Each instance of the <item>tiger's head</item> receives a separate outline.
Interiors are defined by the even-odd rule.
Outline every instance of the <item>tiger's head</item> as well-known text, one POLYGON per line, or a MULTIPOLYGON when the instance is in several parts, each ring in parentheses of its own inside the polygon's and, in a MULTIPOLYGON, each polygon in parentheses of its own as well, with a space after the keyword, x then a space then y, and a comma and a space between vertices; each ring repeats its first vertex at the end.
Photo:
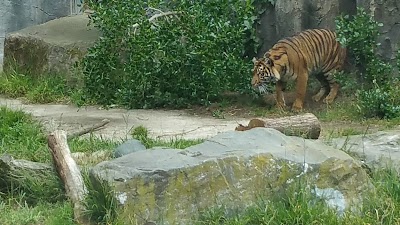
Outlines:
POLYGON ((281 79, 281 76, 277 68, 275 68, 273 60, 269 58, 263 58, 256 60, 258 59, 253 58, 253 63, 254 63, 252 83, 253 88, 258 89, 258 91, 262 94, 268 92, 272 92, 271 88, 271 84, 274 85, 277 81, 281 79))

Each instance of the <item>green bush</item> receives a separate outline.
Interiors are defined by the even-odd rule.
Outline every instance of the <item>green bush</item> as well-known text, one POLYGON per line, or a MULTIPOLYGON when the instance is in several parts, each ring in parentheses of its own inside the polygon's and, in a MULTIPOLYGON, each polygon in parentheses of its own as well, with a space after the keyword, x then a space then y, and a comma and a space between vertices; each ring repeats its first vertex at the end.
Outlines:
POLYGON ((396 61, 399 74, 400 74, 400 48, 397 52, 396 61))
MULTIPOLYGON (((349 56, 353 58, 357 66, 360 70, 362 83, 357 89, 357 103, 360 114, 365 117, 394 118, 400 116, 399 98, 400 94, 397 88, 398 82, 393 75, 394 71, 394 67, 380 58, 376 52, 378 45, 377 39, 379 34, 378 28, 383 25, 377 22, 361 8, 357 8, 357 14, 351 17, 347 15, 338 17, 336 21, 336 29, 338 36, 338 41, 349 49, 349 56)), ((400 66, 398 61, 397 66, 400 66)))
POLYGON ((383 87, 379 87, 376 83, 376 88, 370 88, 372 89, 358 91, 358 101, 359 111, 366 117, 375 117, 391 119, 400 116, 400 100, 399 98, 400 94, 396 87, 388 87, 390 86, 383 87))
POLYGON ((103 105, 114 104, 124 105, 130 108, 178 107, 185 107, 192 104, 206 104, 217 99, 225 91, 237 91, 246 92, 250 91, 250 73, 252 65, 248 57, 244 57, 245 45, 249 35, 254 34, 253 23, 256 18, 254 14, 253 0, 242 1, 224 0, 208 0, 194 1, 190 0, 176 1, 150 0, 145 2, 132 0, 122 1, 91 1, 87 2, 95 12, 92 17, 92 22, 102 31, 102 36, 93 47, 88 50, 88 54, 83 61, 85 88, 85 96, 103 105), (173 15, 160 17, 149 23, 150 16, 165 12, 174 12, 173 15))
POLYGON ((387 74, 382 74, 376 73, 372 68, 379 65, 378 63, 384 63, 376 56, 376 50, 378 45, 377 38, 379 34, 378 28, 383 25, 375 21, 372 16, 367 13, 363 8, 357 8, 357 14, 353 16, 345 15, 339 16, 336 20, 336 30, 338 37, 338 41, 349 49, 349 54, 355 61, 356 65, 360 68, 366 83, 372 84, 377 77, 375 76, 384 76, 387 74), (367 65, 372 63, 374 65, 367 65))

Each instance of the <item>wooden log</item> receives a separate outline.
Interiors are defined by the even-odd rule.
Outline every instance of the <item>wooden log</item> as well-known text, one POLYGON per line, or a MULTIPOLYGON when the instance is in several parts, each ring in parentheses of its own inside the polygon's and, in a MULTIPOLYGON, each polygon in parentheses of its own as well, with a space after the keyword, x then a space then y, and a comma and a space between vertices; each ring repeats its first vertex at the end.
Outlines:
POLYGON ((278 118, 270 118, 262 120, 257 118, 251 119, 248 125, 246 126, 239 124, 240 125, 234 129, 237 131, 242 131, 249 130, 256 127, 261 127, 272 128, 277 130, 289 136, 297 136, 310 139, 318 139, 320 135, 321 130, 321 126, 319 120, 314 114, 310 113, 306 113, 300 115, 290 116, 278 118))
POLYGON ((53 159, 54 165, 60 177, 64 184, 65 188, 66 194, 71 200, 73 204, 75 221, 80 224, 86 224, 87 222, 84 216, 85 208, 83 201, 85 196, 87 192, 82 175, 76 163, 72 157, 69 147, 67 143, 67 135, 65 131, 61 130, 56 130, 48 136, 48 145, 50 149, 53 159))
POLYGON ((11 155, 4 154, 6 155, 0 156, 0 192, 19 191, 24 192, 24 200, 29 204, 34 204, 39 201, 42 200, 50 202, 55 202, 64 199, 64 189, 60 180, 51 164, 41 163, 18 159, 14 159, 11 155))

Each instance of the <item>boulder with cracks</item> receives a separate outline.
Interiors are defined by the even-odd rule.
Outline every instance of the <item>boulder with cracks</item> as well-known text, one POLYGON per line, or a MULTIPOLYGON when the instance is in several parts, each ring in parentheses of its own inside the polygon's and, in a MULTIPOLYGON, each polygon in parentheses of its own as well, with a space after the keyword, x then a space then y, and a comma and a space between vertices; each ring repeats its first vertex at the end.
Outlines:
POLYGON ((99 183, 98 187, 104 187, 104 182, 112 187, 119 205, 119 219, 126 222, 133 221, 143 222, 150 221, 156 221, 160 224, 188 224, 203 210, 220 204, 230 207, 243 208, 254 203, 260 194, 266 197, 271 196, 287 188, 299 179, 314 190, 315 195, 325 197, 328 205, 337 208, 338 213, 342 213, 347 209, 360 203, 363 194, 372 187, 367 174, 359 163, 344 152, 326 145, 319 140, 309 140, 298 137, 287 136, 271 128, 255 128, 250 130, 241 132, 232 131, 219 134, 201 144, 189 147, 183 150, 154 148, 149 150, 136 152, 108 161, 100 163, 91 169, 90 176, 92 180, 99 183))

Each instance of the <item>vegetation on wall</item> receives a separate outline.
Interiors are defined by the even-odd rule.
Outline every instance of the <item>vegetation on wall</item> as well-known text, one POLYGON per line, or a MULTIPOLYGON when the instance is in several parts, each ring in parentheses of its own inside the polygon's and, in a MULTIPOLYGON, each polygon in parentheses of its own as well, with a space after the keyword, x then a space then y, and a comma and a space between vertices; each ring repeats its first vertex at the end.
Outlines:
POLYGON ((250 93, 250 83, 252 63, 245 53, 249 49, 256 50, 258 43, 255 39, 254 21, 258 18, 254 5, 254 0, 238 1, 227 0, 173 1, 152 0, 145 2, 130 0, 126 1, 89 1, 88 3, 95 12, 92 16, 92 21, 102 32, 102 38, 92 47, 83 62, 84 68, 85 94, 90 98, 104 105, 117 104, 132 108, 143 108, 166 107, 180 108, 195 104, 205 105, 217 99, 224 91, 238 91, 242 93, 250 93))
MULTIPOLYGON (((356 15, 352 16, 344 15, 338 17, 336 21, 336 30, 338 34, 338 41, 349 49, 349 54, 354 60, 359 69, 362 88, 356 87, 357 93, 357 99, 358 109, 361 114, 366 117, 393 118, 400 116, 400 93, 397 89, 399 82, 397 77, 393 76, 394 72, 394 66, 389 63, 384 61, 377 53, 377 48, 379 44, 377 41, 379 34, 378 28, 384 25, 374 20, 363 8, 358 8, 356 15)), ((397 60, 400 60, 399 56, 397 60)))

